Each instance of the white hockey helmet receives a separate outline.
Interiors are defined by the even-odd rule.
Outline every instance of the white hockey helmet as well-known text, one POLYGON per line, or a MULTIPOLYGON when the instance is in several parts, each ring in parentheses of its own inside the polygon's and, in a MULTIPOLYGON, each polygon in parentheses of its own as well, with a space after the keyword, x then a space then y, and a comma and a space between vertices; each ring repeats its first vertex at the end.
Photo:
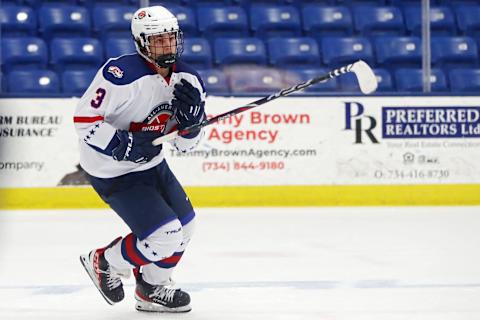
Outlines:
POLYGON ((179 27, 177 19, 169 10, 161 6, 152 6, 138 9, 133 15, 131 23, 131 31, 134 39, 137 52, 148 61, 152 62, 160 67, 165 68, 172 66, 181 54, 183 51, 183 34, 179 27), (175 33, 176 39, 176 47, 171 54, 168 54, 157 56, 149 50, 149 37, 152 36, 164 34, 165 33, 175 33))

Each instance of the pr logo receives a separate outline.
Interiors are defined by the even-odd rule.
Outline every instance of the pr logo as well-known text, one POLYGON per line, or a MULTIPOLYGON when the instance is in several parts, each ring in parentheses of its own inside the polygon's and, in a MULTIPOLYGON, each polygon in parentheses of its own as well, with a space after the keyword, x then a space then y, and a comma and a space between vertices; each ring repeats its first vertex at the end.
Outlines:
POLYGON ((368 115, 364 115, 365 109, 363 105, 357 102, 345 102, 345 130, 353 130, 355 133, 355 144, 359 144, 363 143, 362 137, 365 136, 369 138, 372 143, 379 143, 377 139, 374 135, 372 131, 376 126, 377 122, 375 118, 368 115))

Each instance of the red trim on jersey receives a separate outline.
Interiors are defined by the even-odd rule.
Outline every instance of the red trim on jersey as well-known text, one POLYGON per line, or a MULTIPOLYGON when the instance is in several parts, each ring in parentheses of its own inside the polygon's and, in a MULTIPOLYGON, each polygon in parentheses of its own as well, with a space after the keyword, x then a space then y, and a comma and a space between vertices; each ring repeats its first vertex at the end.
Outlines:
POLYGON ((74 117, 73 119, 74 123, 91 123, 104 120, 104 117, 102 116, 96 116, 92 117, 74 117))

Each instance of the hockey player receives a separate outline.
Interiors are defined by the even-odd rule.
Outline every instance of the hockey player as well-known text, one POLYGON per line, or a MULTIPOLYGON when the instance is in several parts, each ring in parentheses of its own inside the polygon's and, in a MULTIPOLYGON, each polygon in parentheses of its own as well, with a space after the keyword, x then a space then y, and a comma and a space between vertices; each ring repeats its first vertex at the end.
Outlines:
MULTIPOLYGON (((120 276, 128 276, 133 268, 136 276, 136 309, 140 311, 169 312, 186 312, 191 310, 189 294, 173 286, 171 279, 172 270, 179 261, 193 233, 195 214, 189 199, 165 161, 161 146, 152 146, 152 140, 176 128, 182 129, 202 121, 205 116, 204 107, 205 91, 201 78, 193 69, 179 60, 183 47, 183 37, 175 16, 164 7, 154 6, 139 9, 134 13, 131 23, 131 30, 135 42, 137 53, 110 59, 99 71, 78 104, 74 118, 75 127, 80 138, 80 162, 93 187, 103 200, 121 217, 131 230, 130 234, 116 239, 106 247, 93 250, 79 258, 95 285, 109 304, 120 302, 125 296, 120 276)), ((203 135, 202 131, 176 138, 173 142, 174 147, 182 152, 188 152, 198 144, 203 135)))

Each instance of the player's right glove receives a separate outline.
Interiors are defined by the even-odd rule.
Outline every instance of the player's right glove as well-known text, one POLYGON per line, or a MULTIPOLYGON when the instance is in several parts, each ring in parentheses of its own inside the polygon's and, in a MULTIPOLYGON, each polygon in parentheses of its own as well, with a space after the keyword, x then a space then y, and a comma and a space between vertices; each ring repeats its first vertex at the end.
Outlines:
POLYGON ((137 163, 145 163, 149 161, 160 153, 162 149, 162 146, 153 146, 152 141, 160 136, 160 134, 152 132, 130 132, 123 130, 117 130, 116 136, 120 143, 112 150, 112 157, 118 161, 129 161, 137 163))
POLYGON ((186 80, 182 78, 181 83, 175 84, 174 97, 175 97, 172 101, 172 105, 175 107, 176 111, 175 115, 177 120, 179 129, 183 129, 190 126, 197 124, 201 121, 204 115, 204 103, 201 99, 201 95, 198 89, 196 88, 186 80))

